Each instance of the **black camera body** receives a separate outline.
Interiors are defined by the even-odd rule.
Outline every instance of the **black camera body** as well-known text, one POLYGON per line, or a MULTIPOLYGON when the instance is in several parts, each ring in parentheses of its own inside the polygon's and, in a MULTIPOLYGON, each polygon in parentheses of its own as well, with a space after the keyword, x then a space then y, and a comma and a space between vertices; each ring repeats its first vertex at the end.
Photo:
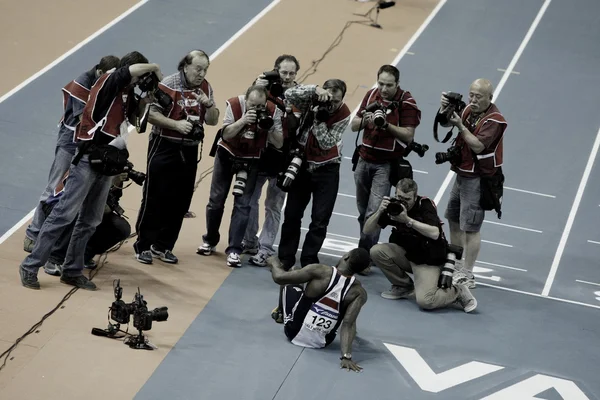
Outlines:
POLYGON ((331 101, 320 102, 316 101, 317 109, 315 113, 315 119, 319 122, 325 122, 329 119, 330 115, 331 101))
POLYGON ((169 108, 172 104, 172 100, 170 96, 160 89, 158 87, 159 79, 155 72, 150 72, 141 76, 137 84, 137 85, 142 92, 153 95, 156 101, 161 107, 165 109, 169 108))
POLYGON ((408 205, 404 200, 395 198, 391 198, 388 205, 386 209, 386 213, 390 216, 397 216, 401 214, 404 210, 408 210, 408 205))
POLYGON ((268 81, 267 89, 271 95, 271 96, 276 97, 280 97, 284 91, 283 87, 283 83, 279 73, 276 69, 271 71, 265 72, 263 73, 264 79, 268 81))
POLYGON ((122 289, 120 285, 120 280, 117 280, 114 290, 115 299, 110 308, 110 318, 115 321, 121 324, 128 324, 133 314, 133 326, 139 331, 144 331, 151 330, 153 321, 160 322, 168 320, 168 307, 155 308, 152 312, 148 310, 147 303, 143 298, 138 287, 138 292, 135 294, 134 299, 131 303, 125 303, 122 299, 122 289))
POLYGON ((450 108, 448 112, 451 116, 452 112, 455 112, 460 115, 465 108, 466 107, 466 103, 462 100, 462 95, 458 93, 454 92, 447 92, 444 97, 448 98, 450 108))
POLYGON ((386 106, 380 102, 376 101, 371 103, 365 108, 365 112, 371 112, 374 114, 373 119, 373 124, 379 129, 383 129, 386 125, 387 121, 387 117, 388 111, 393 111, 400 107, 399 102, 393 101, 386 106))
POLYGON ((407 156, 413 151, 418 154, 420 158, 423 158, 427 150, 428 151, 429 150, 429 146, 425 144, 421 144, 414 141, 412 141, 407 147, 404 155, 407 156))
POLYGON ((203 142, 205 135, 205 131, 203 126, 200 122, 194 121, 188 121, 192 124, 192 128, 188 135, 187 135, 190 140, 196 141, 203 142))
POLYGON ((272 128, 274 124, 274 120, 273 119, 267 110, 263 108, 259 108, 255 110, 257 118, 256 123, 259 128, 264 130, 268 130, 272 128))
POLYGON ((435 164, 442 164, 446 162, 449 162, 454 165, 459 165, 462 160, 461 148, 457 146, 450 146, 446 152, 439 152, 435 154, 435 164))

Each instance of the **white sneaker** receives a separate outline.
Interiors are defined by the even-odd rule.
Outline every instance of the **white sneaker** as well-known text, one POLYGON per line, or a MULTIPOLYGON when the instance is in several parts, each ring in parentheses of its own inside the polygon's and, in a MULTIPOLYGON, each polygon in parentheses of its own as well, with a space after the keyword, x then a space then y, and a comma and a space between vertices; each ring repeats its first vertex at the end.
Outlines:
POLYGON ((46 273, 53 276, 61 276, 62 270, 62 266, 51 262, 49 261, 48 260, 44 266, 44 269, 45 273, 46 273))
POLYGON ((453 285, 464 285, 471 289, 476 288, 476 285, 473 273, 464 267, 462 261, 457 262, 455 271, 453 275, 453 285))
POLYGON ((238 253, 233 253, 228 254, 227 261, 227 266, 232 267, 241 267, 241 262, 240 257, 238 253))
POLYGON ((458 296, 457 301, 466 313, 469 313, 476 309, 477 305, 477 301, 470 291, 467 285, 455 285, 458 290, 458 296))
POLYGON ((393 300, 404 299, 409 297, 414 294, 414 287, 404 287, 392 285, 391 289, 380 294, 382 298, 393 300))
POLYGON ((216 249, 216 246, 210 246, 209 244, 205 243, 203 243, 203 245, 197 248, 197 254, 208 256, 212 254, 216 249))

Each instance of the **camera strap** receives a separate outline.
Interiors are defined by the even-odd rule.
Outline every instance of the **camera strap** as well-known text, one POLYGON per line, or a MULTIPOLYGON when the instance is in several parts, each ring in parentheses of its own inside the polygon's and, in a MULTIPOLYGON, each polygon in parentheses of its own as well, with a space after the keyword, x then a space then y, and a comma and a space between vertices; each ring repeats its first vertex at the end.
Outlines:
MULTIPOLYGON (((445 114, 440 114, 440 112, 438 112, 442 109, 440 108, 437 113, 434 120, 433 129, 434 139, 439 143, 440 141, 438 137, 438 125, 442 123, 447 122, 447 118, 445 114)), ((446 143, 452 137, 454 129, 454 125, 441 142, 442 143, 446 143)))

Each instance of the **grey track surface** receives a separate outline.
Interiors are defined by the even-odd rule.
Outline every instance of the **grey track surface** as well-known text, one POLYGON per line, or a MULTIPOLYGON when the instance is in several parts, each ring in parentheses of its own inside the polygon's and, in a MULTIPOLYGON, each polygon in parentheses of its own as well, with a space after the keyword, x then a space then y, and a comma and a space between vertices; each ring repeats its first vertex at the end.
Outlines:
POLYGON ((62 86, 96 64, 102 56, 109 54, 120 56, 134 50, 140 51, 150 60, 159 64, 165 75, 175 72, 179 60, 188 50, 200 47, 210 54, 216 50, 265 7, 269 4, 269 0, 251 0, 238 2, 215 0, 194 1, 182 0, 177 2, 159 1, 150 1, 109 29, 53 68, 0 104, 0 139, 2 143, 0 150, 0 185, 5 189, 0 192, 0 232, 6 232, 36 206, 37 201, 46 184, 48 171, 52 162, 57 130, 56 126, 62 111, 62 86))
MULTIPOLYGON (((600 327, 597 309, 480 286, 474 292, 479 302, 478 312, 471 316, 455 310, 421 312, 412 301, 387 301, 378 296, 388 285, 380 270, 360 279, 371 296, 358 321, 358 337, 353 352, 365 370, 359 375, 338 370, 339 340, 326 350, 304 350, 286 342, 281 325, 274 324, 269 315, 277 300, 277 287, 266 270, 247 266, 232 273, 135 398, 139 399, 298 399, 302 398, 453 399, 479 399, 539 373, 572 381, 592 400, 600 395, 596 372, 600 359, 596 344, 600 327), (437 374, 473 360, 503 366, 502 370, 435 394, 423 391, 385 347, 385 343, 415 348, 437 374)), ((598 3, 592 0, 553 0, 510 78, 497 100, 509 123, 505 145, 505 173, 507 177, 503 220, 488 212, 485 228, 477 281, 539 295, 546 281, 600 122, 596 108, 600 61, 598 3), (492 224, 496 222, 541 231, 537 232, 492 224), (511 188, 536 192, 556 197, 529 194, 511 188)), ((163 66, 164 73, 173 72, 180 55, 197 46, 211 53, 268 4, 268 0, 179 2, 175 8, 170 2, 151 1, 0 105, 1 182, 7 190, 0 192, 0 232, 5 232, 33 208, 46 180, 56 133, 55 125, 61 110, 60 87, 107 53, 121 55, 136 48, 163 66)), ((416 140, 432 147, 423 159, 410 156, 415 170, 421 193, 433 198, 447 175, 448 167, 433 164, 434 153, 448 146, 433 142, 431 128, 441 90, 466 91, 471 80, 483 76, 497 83, 510 62, 542 4, 542 0, 467 1, 449 0, 400 63, 402 86, 412 92, 424 114, 416 140)), ((600 288, 580 281, 600 283, 598 264, 600 249, 597 226, 600 201, 598 165, 594 165, 561 261, 550 295, 599 306, 600 288)), ((334 265, 338 256, 357 244, 358 230, 351 163, 344 159, 340 191, 321 262, 334 265)), ((354 133, 346 133, 344 155, 350 157, 354 148, 354 133)), ((537 396, 551 400, 563 398, 549 390, 537 396)), ((439 204, 440 213, 444 212, 449 187, 439 204)), ((310 222, 308 210, 303 223, 304 233, 310 222)), ((373 85, 367 76, 362 85, 373 85)), ((380 239, 386 241, 389 230, 380 239)))

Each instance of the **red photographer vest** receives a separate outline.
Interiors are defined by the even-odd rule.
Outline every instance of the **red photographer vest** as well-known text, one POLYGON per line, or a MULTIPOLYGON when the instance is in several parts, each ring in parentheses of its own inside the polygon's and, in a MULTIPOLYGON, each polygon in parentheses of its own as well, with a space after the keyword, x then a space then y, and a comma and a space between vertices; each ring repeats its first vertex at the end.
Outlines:
POLYGON ((89 98, 82 114, 80 125, 77 128, 75 136, 77 141, 81 140, 85 141, 93 139, 95 134, 98 129, 103 133, 114 138, 120 136, 120 126, 126 119, 126 110, 129 94, 127 88, 120 91, 115 97, 104 117, 98 121, 93 120, 93 113, 99 92, 112 72, 106 73, 99 78, 90 91, 89 98))
MULTIPOLYGON (((313 127, 311 127, 305 144, 305 153, 307 162, 318 165, 322 164, 337 158, 341 157, 342 138, 339 142, 329 149, 322 149, 313 133, 313 127)), ((329 129, 334 124, 341 121, 350 116, 351 113, 345 102, 335 113, 330 116, 326 123, 329 129)))
MULTIPOLYGON (((217 144, 224 148, 236 158, 256 159, 260 158, 262 152, 267 146, 268 131, 254 126, 245 126, 236 136, 227 140, 221 138, 217 144), (249 136, 247 132, 253 132, 253 137, 249 136)), ((243 95, 227 99, 227 104, 231 107, 235 121, 238 121, 243 115, 245 111, 245 99, 242 99, 243 95)), ((269 115, 275 119, 276 106, 271 101, 267 101, 266 108, 269 115)))
MULTIPOLYGON (((205 121, 206 107, 199 103, 193 93, 199 94, 201 92, 197 89, 183 89, 183 96, 181 89, 168 87, 162 82, 158 84, 158 88, 165 92, 173 101, 173 106, 166 116, 174 120, 183 120, 188 115, 199 123, 203 125, 205 121)), ((161 136, 174 139, 185 139, 186 135, 162 127, 161 136)), ((206 96, 210 98, 212 94, 212 88, 208 81, 204 80, 199 88, 204 92, 206 96)))
MULTIPOLYGON (((368 127, 364 129, 362 137, 362 146, 358 154, 366 161, 376 163, 382 163, 401 158, 404 155, 407 144, 397 139, 390 132, 368 127)), ((377 88, 373 88, 365 95, 366 101, 365 107, 376 101, 387 106, 393 101, 399 102, 398 109, 394 110, 388 114, 386 119, 389 124, 396 126, 400 126, 401 111, 405 104, 412 107, 417 108, 416 102, 410 92, 398 89, 392 101, 384 100, 377 88)))
POLYGON ((477 137, 483 128, 487 128, 486 124, 497 124, 496 129, 499 129, 499 133, 495 140, 480 153, 476 155, 479 166, 478 170, 475 166, 473 159, 473 153, 461 135, 457 137, 455 145, 462 146, 462 161, 459 167, 452 166, 452 170, 463 176, 493 175, 498 167, 502 166, 503 162, 503 138, 504 132, 507 126, 507 122, 494 103, 492 104, 486 113, 478 120, 474 122, 474 126, 470 125, 468 121, 471 111, 471 107, 467 106, 463 111, 462 116, 462 120, 466 127, 477 137))
MULTIPOLYGON (((66 85, 62 88, 63 96, 63 115, 59 121, 59 125, 64 122, 64 114, 66 111, 69 98, 72 97, 76 99, 85 104, 87 103, 90 92, 90 90, 79 83, 75 79, 66 85)), ((74 131, 77 128, 74 126, 69 126, 65 124, 66 127, 74 131)))

